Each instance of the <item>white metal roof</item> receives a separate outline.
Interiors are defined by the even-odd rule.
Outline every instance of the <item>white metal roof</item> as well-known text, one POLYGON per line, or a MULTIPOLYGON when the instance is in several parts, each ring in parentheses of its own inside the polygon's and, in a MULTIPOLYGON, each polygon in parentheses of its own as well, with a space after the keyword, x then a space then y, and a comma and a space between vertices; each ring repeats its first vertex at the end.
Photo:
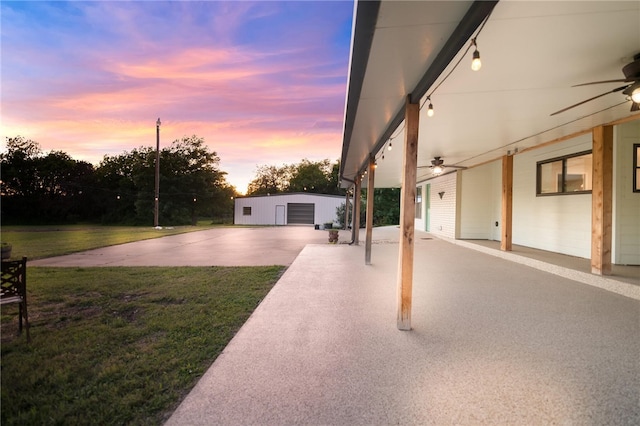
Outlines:
MULTIPOLYGON (((622 67, 640 52, 640 1, 501 1, 496 4, 477 39, 483 65, 477 73, 470 69, 472 49, 465 53, 477 31, 483 11, 472 13, 474 8, 489 8, 489 2, 449 1, 382 1, 362 1, 357 5, 346 111, 341 170, 344 185, 366 166, 370 153, 377 157, 376 187, 396 187, 401 185, 401 148, 404 137, 401 116, 407 94, 418 94, 422 105, 429 93, 436 114, 429 118, 424 107, 420 116, 418 166, 427 166, 435 155, 442 157, 447 165, 471 166, 497 158, 516 148, 520 150, 631 116, 640 116, 630 112, 630 104, 621 93, 612 93, 555 116, 549 115, 563 108, 620 86, 625 83, 611 83, 578 87, 571 86, 587 82, 623 78, 622 67), (471 33, 443 67, 436 62, 451 49, 451 40, 461 37, 463 30, 471 33), (380 151, 392 137, 395 150, 386 151, 382 160, 380 151), (460 64, 452 70, 460 58, 460 64)), ((419 169, 418 180, 431 174, 428 169, 419 169)))

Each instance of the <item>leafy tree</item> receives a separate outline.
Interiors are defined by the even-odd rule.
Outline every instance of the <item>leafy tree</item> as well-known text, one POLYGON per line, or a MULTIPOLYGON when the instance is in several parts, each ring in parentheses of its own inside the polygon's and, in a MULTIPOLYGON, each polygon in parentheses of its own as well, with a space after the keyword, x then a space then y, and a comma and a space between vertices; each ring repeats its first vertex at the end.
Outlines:
POLYGON ((2 167, 0 171, 2 178, 2 196, 8 196, 20 195, 24 197, 38 193, 38 186, 36 168, 36 159, 43 154, 40 146, 37 142, 18 136, 14 138, 6 138, 7 153, 0 154, 0 158, 2 167))
MULTIPOLYGON (((160 152, 159 222, 174 225, 193 223, 197 217, 203 215, 208 216, 217 215, 230 217, 233 207, 231 197, 235 196, 235 189, 228 184, 225 178, 226 172, 219 170, 220 159, 215 152, 210 151, 204 139, 194 135, 177 140, 160 152)), ((150 147, 140 147, 132 152, 110 157, 105 157, 98 167, 97 172, 102 188, 111 188, 110 205, 105 206, 104 221, 129 222, 140 224, 148 224, 153 222, 155 191, 155 165, 156 151, 150 147)))
POLYGON ((299 164, 293 166, 293 172, 289 183, 287 192, 304 192, 321 193, 326 194, 335 192, 335 188, 329 188, 330 182, 331 165, 328 159, 317 162, 312 162, 304 158, 299 164))
MULTIPOLYGON (((97 168, 88 163, 75 160, 62 151, 52 151, 45 156, 38 143, 19 136, 14 138, 7 138, 7 151, 0 155, 2 187, 2 223, 61 223, 81 220, 128 224, 153 224, 155 186, 155 165, 156 151, 150 147, 143 147, 115 156, 105 156, 97 168)), ((236 190, 225 181, 225 173, 219 169, 220 158, 205 145, 204 139, 194 136, 177 140, 160 152, 160 223, 175 225, 192 223, 200 216, 231 218, 233 210, 233 199, 236 195, 236 190)))
MULTIPOLYGON (((345 203, 343 203, 336 208, 336 221, 339 225, 340 229, 345 227, 345 203)), ((360 217, 360 228, 364 228, 366 224, 366 204, 361 198, 360 217)), ((349 204, 349 227, 353 226, 353 209, 354 207, 353 198, 351 198, 349 204)))
POLYGON ((92 194, 83 189, 92 184, 94 170, 93 166, 89 163, 72 159, 67 153, 60 151, 52 151, 46 155, 36 160, 39 180, 42 192, 40 199, 40 209, 44 215, 56 221, 71 222, 79 220, 85 220, 92 216, 92 194))
POLYGON ((269 165, 263 165, 257 167, 256 177, 248 184, 247 195, 263 195, 288 192, 289 182, 291 178, 293 168, 289 165, 284 165, 280 167, 269 165))
POLYGON ((153 205, 155 170, 155 151, 150 147, 142 147, 116 156, 105 156, 96 169, 96 178, 100 194, 100 201, 102 213, 101 219, 103 223, 135 224, 137 219, 136 204, 139 198, 145 200, 151 197, 152 209, 153 205), (140 183, 145 188, 145 197, 139 195, 140 183))
POLYGON ((300 163, 287 165, 279 167, 266 165, 258 167, 255 178, 249 183, 247 195, 262 195, 278 193, 284 193, 305 192, 340 195, 344 195, 344 190, 339 187, 339 163, 333 164, 327 159, 321 161, 313 162, 304 158, 300 163))
POLYGON ((91 192, 84 192, 82 188, 91 184, 93 173, 93 166, 86 162, 73 160, 69 155, 61 151, 53 151, 45 155, 37 142, 18 136, 14 138, 7 138, 7 152, 1 155, 2 205, 2 213, 3 223, 59 223, 86 219, 92 215, 91 205, 91 192))
POLYGON ((376 188, 374 191, 374 214, 373 221, 375 226, 395 225, 399 224, 400 208, 400 190, 397 188, 376 188))
MULTIPOLYGON (((376 188, 374 191, 374 203, 373 226, 395 225, 399 224, 400 205, 400 191, 396 188, 376 188)), ((361 197, 360 216, 360 227, 366 227, 366 201, 367 191, 363 191, 363 196, 361 197)), ((336 210, 336 219, 340 226, 344 228, 345 210, 345 205, 343 202, 336 210)), ((350 222, 353 215, 353 197, 350 201, 350 222)))

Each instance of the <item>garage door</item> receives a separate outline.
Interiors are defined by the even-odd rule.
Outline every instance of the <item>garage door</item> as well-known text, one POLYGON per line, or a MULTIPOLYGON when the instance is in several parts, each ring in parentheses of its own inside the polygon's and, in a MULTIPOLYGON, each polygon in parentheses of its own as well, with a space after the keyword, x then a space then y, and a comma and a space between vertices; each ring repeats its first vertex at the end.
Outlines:
POLYGON ((315 206, 313 203, 287 203, 287 224, 314 224, 314 220, 315 206))

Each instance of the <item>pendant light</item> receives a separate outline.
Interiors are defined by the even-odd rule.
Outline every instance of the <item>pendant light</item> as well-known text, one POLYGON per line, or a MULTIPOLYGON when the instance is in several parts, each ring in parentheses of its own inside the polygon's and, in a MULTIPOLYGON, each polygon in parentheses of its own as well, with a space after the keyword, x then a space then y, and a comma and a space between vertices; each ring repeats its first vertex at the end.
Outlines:
POLYGON ((479 71, 482 65, 479 50, 478 52, 477 47, 476 38, 472 39, 472 44, 475 48, 475 49, 473 53, 473 57, 471 65, 471 69, 474 71, 479 71))

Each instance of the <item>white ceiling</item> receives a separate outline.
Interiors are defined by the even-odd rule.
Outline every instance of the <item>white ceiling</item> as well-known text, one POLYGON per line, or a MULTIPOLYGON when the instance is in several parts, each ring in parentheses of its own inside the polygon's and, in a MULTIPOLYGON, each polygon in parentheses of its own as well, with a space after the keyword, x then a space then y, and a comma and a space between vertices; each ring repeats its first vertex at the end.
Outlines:
MULTIPOLYGON (((622 67, 640 52, 640 1, 615 2, 609 1, 503 1, 497 4, 477 40, 483 66, 477 73, 470 69, 472 49, 462 56, 470 41, 428 90, 436 113, 429 119, 424 106, 420 115, 418 166, 426 166, 434 156, 441 156, 448 165, 471 166, 495 159, 516 148, 520 150, 634 115, 640 117, 639 113, 630 113, 630 102, 620 93, 613 93, 552 117, 550 113, 625 84, 611 83, 578 87, 570 86, 586 82, 623 78, 622 67), (462 62, 444 80, 459 58, 462 62)), ((362 168, 395 115, 404 108, 406 96, 412 91, 473 2, 393 1, 383 0, 380 6, 357 109, 350 138, 345 137, 342 162, 343 177, 352 180, 362 168)), ((392 133, 394 150, 384 151, 385 159, 377 151, 376 187, 398 187, 401 183, 401 160, 404 123, 392 133)), ((430 176, 429 169, 420 169, 418 179, 430 176)))

